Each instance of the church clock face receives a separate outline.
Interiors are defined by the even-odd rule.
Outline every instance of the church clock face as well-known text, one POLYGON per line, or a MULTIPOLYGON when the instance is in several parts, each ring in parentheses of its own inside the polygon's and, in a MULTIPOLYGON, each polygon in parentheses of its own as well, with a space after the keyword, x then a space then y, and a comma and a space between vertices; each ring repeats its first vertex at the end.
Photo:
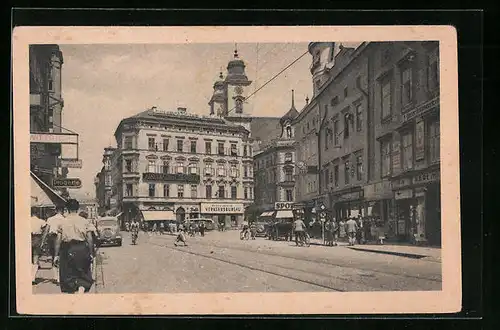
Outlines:
POLYGON ((240 86, 236 86, 234 90, 237 95, 241 95, 243 92, 243 88, 240 86))

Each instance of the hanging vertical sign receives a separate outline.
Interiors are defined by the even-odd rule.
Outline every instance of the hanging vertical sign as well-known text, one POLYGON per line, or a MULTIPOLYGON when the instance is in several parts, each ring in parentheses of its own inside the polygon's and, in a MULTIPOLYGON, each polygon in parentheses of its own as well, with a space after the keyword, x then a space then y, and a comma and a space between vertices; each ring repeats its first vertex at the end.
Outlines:
POLYGON ((392 144, 392 168, 394 172, 398 172, 400 169, 400 157, 401 159, 400 152, 400 141, 399 137, 395 137, 392 144))
POLYGON ((423 120, 419 120, 421 121, 417 121, 415 128, 415 158, 416 160, 420 160, 424 159, 425 153, 425 125, 423 120))

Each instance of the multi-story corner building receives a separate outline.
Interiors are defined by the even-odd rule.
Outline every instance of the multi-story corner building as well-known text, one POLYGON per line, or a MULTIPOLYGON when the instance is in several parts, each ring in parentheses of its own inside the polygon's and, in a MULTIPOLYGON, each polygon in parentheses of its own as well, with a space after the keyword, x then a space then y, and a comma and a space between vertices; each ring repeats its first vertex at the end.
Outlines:
POLYGON ((135 217, 141 217, 145 220, 174 220, 183 221, 187 218, 208 217, 219 223, 224 223, 226 227, 237 226, 242 223, 245 210, 252 202, 254 193, 253 180, 252 151, 250 147, 253 141, 244 127, 229 122, 221 118, 189 114, 185 108, 180 108, 176 111, 164 111, 154 108, 122 120, 116 129, 115 136, 118 147, 112 157, 112 163, 116 161, 116 173, 112 175, 113 185, 117 192, 118 200, 118 209, 122 212, 125 222, 135 217))
POLYGON ((286 202, 292 204, 295 200, 295 153, 294 140, 295 136, 292 121, 298 114, 294 104, 293 93, 292 96, 292 105, 290 109, 280 120, 281 132, 279 138, 274 139, 266 145, 261 147, 254 155, 255 199, 255 209, 257 214, 274 211, 277 202, 286 202))
POLYGON ((100 214, 105 213, 115 208, 117 203, 116 198, 113 198, 113 182, 112 178, 113 172, 114 167, 112 161, 115 159, 113 158, 116 148, 108 147, 104 149, 102 161, 103 165, 100 172, 97 175, 95 180, 96 190, 96 197, 98 205, 98 210, 100 214))
MULTIPOLYGON (((392 205, 389 209, 388 222, 389 233, 401 239, 415 238, 433 245, 441 245, 440 184, 440 142, 439 97, 440 93, 439 74, 439 42, 392 42, 390 43, 373 43, 370 59, 370 83, 372 87, 373 113, 373 129, 370 139, 374 144, 373 153, 375 161, 373 182, 385 182, 390 179, 393 192, 392 205)), ((372 193, 378 187, 373 185, 367 190, 372 193)))
MULTIPOLYGON (((30 45, 29 50, 29 68, 30 80, 29 84, 30 92, 30 133, 34 134, 61 133, 62 119, 62 111, 64 103, 62 97, 62 88, 61 73, 63 61, 63 56, 58 45, 30 45)), ((64 177, 67 173, 67 168, 59 166, 58 159, 61 154, 61 144, 55 144, 31 143, 30 164, 31 171, 48 186, 52 186, 52 182, 55 177, 64 177)))

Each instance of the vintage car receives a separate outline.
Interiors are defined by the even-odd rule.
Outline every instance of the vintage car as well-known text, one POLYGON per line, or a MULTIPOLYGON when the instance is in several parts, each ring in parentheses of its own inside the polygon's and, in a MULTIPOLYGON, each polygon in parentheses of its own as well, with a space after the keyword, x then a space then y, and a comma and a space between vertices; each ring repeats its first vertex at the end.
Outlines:
POLYGON ((252 224, 255 225, 256 229, 256 237, 266 237, 268 234, 268 230, 270 225, 269 221, 263 220, 264 219, 259 219, 252 224))
POLYGON ((215 229, 215 223, 212 219, 208 218, 191 218, 186 220, 186 226, 189 226, 190 223, 196 224, 198 227, 199 228, 201 222, 204 222, 206 231, 210 231, 215 229))
POLYGON ((268 238, 272 240, 292 240, 293 232, 293 219, 275 219, 273 223, 269 225, 268 230, 268 238))
POLYGON ((115 217, 108 216, 102 217, 97 219, 96 224, 98 236, 97 239, 97 244, 100 246, 109 245, 113 245, 122 246, 122 238, 120 232, 118 219, 115 217))

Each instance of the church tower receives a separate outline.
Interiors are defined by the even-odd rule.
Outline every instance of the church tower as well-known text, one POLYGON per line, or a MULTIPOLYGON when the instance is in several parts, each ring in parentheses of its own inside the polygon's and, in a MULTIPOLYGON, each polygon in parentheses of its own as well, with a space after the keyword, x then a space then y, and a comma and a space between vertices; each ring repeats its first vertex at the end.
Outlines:
POLYGON ((294 103, 294 90, 292 90, 292 94, 291 107, 287 113, 280 119, 280 123, 282 131, 281 134, 280 139, 293 140, 295 136, 294 131, 294 129, 292 125, 292 122, 295 117, 299 115, 299 113, 296 109, 294 103))
POLYGON ((213 88, 214 89, 213 94, 209 102, 210 110, 210 116, 215 116, 222 117, 227 111, 226 85, 223 79, 223 75, 221 71, 218 80, 214 83, 213 88))

